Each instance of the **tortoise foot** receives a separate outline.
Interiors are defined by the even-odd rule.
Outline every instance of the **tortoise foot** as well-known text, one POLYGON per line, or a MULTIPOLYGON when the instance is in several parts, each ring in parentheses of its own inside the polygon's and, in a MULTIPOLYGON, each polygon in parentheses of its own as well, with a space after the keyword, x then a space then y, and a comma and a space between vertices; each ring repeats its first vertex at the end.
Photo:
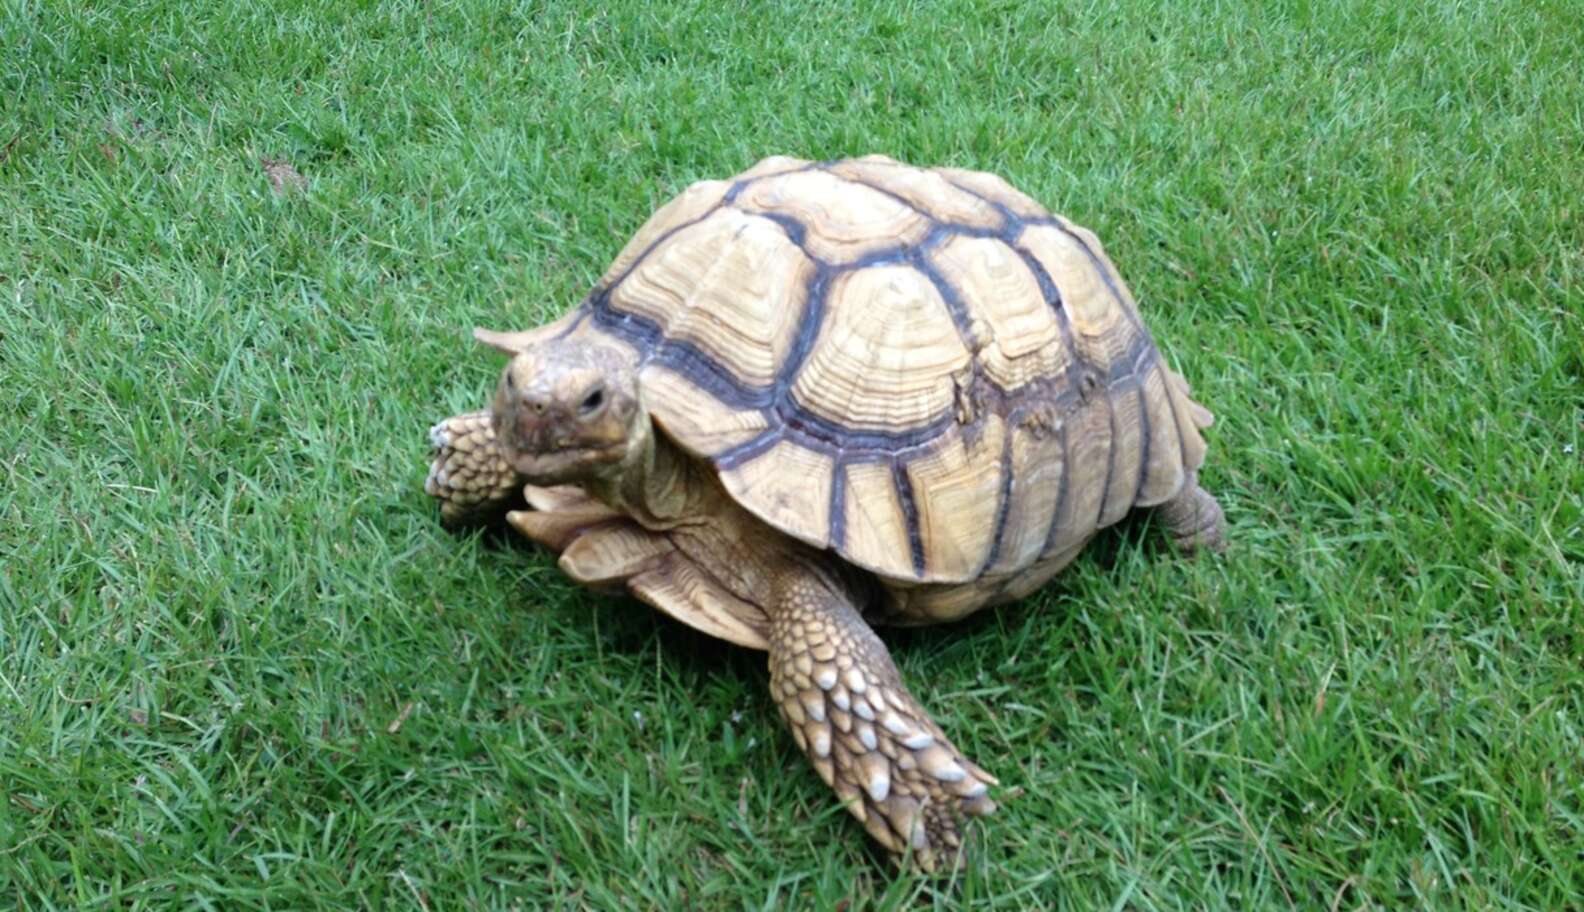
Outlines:
POLYGON ((459 527, 487 521, 501 514, 517 495, 522 481, 501 454, 488 411, 477 411, 450 417, 433 426, 429 433, 432 449, 431 467, 425 482, 425 491, 438 501, 442 522, 449 527, 459 527))
POLYGON ((1221 553, 1226 547, 1224 512, 1216 499, 1197 483, 1196 477, 1191 476, 1176 497, 1160 505, 1157 510, 1175 544, 1185 553, 1192 554, 1202 551, 1221 553))

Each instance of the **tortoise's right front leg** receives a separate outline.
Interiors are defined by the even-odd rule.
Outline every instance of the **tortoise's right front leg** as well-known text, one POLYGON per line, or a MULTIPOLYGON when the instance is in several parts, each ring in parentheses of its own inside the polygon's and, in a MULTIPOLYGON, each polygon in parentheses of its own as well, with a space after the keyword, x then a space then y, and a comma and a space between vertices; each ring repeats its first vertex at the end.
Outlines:
POLYGON ((489 410, 483 410, 451 416, 430 428, 433 457, 424 490, 438 500, 442 522, 451 528, 489 520, 504 513, 522 489, 523 481, 506 460, 494 432, 489 410))
POLYGON ((813 568, 790 568, 776 584, 769 642, 771 688, 785 722, 823 780, 834 788, 849 810, 884 847, 898 855, 910 852, 914 863, 926 871, 954 867, 964 848, 962 827, 966 817, 989 814, 997 807, 987 793, 995 778, 962 755, 903 684, 885 646, 859 614, 844 588, 813 568))

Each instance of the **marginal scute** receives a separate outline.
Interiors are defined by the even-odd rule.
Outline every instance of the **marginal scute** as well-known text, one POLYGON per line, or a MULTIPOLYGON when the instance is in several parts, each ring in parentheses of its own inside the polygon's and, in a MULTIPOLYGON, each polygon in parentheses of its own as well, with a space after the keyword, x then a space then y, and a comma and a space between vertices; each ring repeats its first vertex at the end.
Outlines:
POLYGON ((570 578, 585 585, 598 586, 621 582, 655 564, 661 556, 671 553, 675 549, 666 537, 649 531, 624 517, 623 521, 607 523, 580 534, 562 551, 558 565, 570 578))
POLYGON ((1109 397, 1112 410, 1112 444, 1111 465, 1098 523, 1101 528, 1106 527, 1121 519, 1132 507, 1143 477, 1141 472, 1144 455, 1142 451, 1145 430, 1142 426, 1144 415, 1137 387, 1131 383, 1126 386, 1111 388, 1109 397))
POLYGON ((1191 391, 1186 380, 1176 372, 1166 368, 1168 383, 1168 392, 1182 437, 1182 459, 1184 470, 1194 471, 1201 467, 1204 461, 1206 445, 1200 431, 1210 426, 1214 419, 1211 412, 1190 398, 1191 391))
POLYGON ((924 548, 925 579, 940 582, 958 582, 975 578, 986 564, 996 531, 1002 483, 1000 457, 1005 429, 1000 417, 990 413, 972 430, 954 426, 929 453, 908 463, 907 472, 917 501, 919 526, 924 548))
POLYGON ((1069 467, 1065 448, 1068 440, 1064 427, 1054 427, 1031 420, 1018 421, 1011 430, 1011 470, 1018 494, 1010 499, 999 552, 995 563, 986 570, 990 573, 1010 572, 1033 563, 1041 554, 1062 493, 1069 467))
POLYGON ((740 599, 715 580, 705 575, 697 563, 677 553, 659 559, 657 565, 628 579, 627 585, 636 597, 678 620, 705 633, 750 649, 765 650, 769 648, 769 619, 761 608, 740 599))
POLYGON ((844 510, 845 536, 842 552, 855 564, 888 577, 905 578, 913 574, 907 522, 894 481, 890 462, 852 462, 845 466, 844 510))
POLYGON ((744 464, 722 472, 721 479, 727 490, 742 504, 773 526, 811 545, 823 548, 829 541, 829 509, 833 462, 829 455, 812 450, 787 440, 782 440, 765 452, 744 464))
POLYGON ((585 319, 568 329, 565 335, 559 338, 562 344, 595 343, 616 350, 630 364, 639 364, 644 354, 631 341, 601 328, 597 319, 585 319))
MULTIPOLYGON (((1001 584, 992 578, 981 578, 956 584, 924 586, 909 590, 905 605, 907 610, 891 622, 898 626, 912 626, 950 622, 964 617, 992 602, 1001 584)), ((920 733, 905 741, 908 747, 916 748, 931 740, 931 735, 920 733)))
POLYGON ((1043 557, 1036 563, 1021 571, 1004 583, 995 601, 999 602, 1020 600, 1042 587, 1058 573, 1072 562, 1088 540, 1087 535, 1063 552, 1053 552, 1043 557))
POLYGON ((1067 478, 1066 495, 1061 501, 1043 557, 1062 553, 1087 540, 1099 526, 1101 502, 1106 490, 1111 460, 1112 432, 1110 403, 1107 395, 1090 395, 1065 421, 1067 478))
POLYGON ((792 218, 805 234, 804 243, 811 255, 830 263, 849 263, 873 252, 922 241, 932 226, 925 216, 878 191, 842 179, 824 170, 796 171, 757 180, 747 186, 732 204, 746 211, 792 218))
POLYGON ((1141 507, 1160 504, 1175 495, 1184 482, 1183 448, 1177 420, 1170 397, 1170 385, 1166 378, 1166 367, 1156 357, 1144 378, 1141 387, 1147 430, 1145 447, 1147 459, 1143 472, 1143 482, 1133 505, 1141 507))
POLYGON ((519 353, 534 345, 563 336, 577 324, 581 313, 577 311, 572 311, 549 323, 530 330, 520 331, 498 331, 476 326, 471 334, 476 341, 508 355, 519 353))
POLYGON ((580 486, 573 484, 545 486, 528 484, 523 486, 522 492, 527 503, 533 510, 544 512, 575 513, 606 519, 624 518, 624 514, 590 495, 580 486))
POLYGON ((652 364, 645 367, 640 375, 646 402, 658 425, 683 448, 696 455, 712 456, 750 441, 766 430, 768 423, 763 411, 732 409, 714 397, 700 385, 666 367, 652 364))
POLYGON ((529 539, 555 551, 562 550, 591 528, 608 521, 607 517, 574 511, 560 512, 543 512, 531 510, 514 510, 507 514, 508 522, 518 531, 529 539))
POLYGON ((922 428, 951 409, 956 394, 952 375, 969 365, 970 355, 937 288, 925 275, 907 266, 877 266, 840 275, 828 293, 825 318, 812 348, 792 387, 793 396, 802 407, 819 416, 857 430, 904 431, 922 428))

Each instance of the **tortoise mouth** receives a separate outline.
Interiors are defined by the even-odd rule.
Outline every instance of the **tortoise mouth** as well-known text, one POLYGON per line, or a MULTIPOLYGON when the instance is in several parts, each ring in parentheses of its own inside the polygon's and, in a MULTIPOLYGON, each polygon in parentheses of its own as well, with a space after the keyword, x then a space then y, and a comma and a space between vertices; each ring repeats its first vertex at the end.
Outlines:
POLYGON ((507 459, 514 471, 533 484, 554 484, 584 479, 596 473, 601 469, 621 462, 626 453, 625 441, 616 443, 581 446, 569 446, 550 450, 528 451, 508 448, 507 459))

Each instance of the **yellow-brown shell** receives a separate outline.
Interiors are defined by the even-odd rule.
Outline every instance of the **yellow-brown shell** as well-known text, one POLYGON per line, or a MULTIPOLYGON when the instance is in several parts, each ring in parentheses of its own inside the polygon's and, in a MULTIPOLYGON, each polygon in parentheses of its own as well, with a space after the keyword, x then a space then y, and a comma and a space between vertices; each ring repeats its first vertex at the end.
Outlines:
POLYGON ((1208 413, 1188 398, 1186 384, 1164 364, 1125 285, 1092 233, 1052 214, 999 178, 978 172, 916 168, 878 156, 823 164, 771 157, 730 181, 697 182, 645 223, 568 323, 568 332, 601 334, 634 354, 648 408, 662 431, 688 452, 713 464, 726 488, 746 509, 783 532, 894 581, 951 583, 1012 574, 1070 550, 1129 510, 1169 500, 1203 460, 1208 413))

